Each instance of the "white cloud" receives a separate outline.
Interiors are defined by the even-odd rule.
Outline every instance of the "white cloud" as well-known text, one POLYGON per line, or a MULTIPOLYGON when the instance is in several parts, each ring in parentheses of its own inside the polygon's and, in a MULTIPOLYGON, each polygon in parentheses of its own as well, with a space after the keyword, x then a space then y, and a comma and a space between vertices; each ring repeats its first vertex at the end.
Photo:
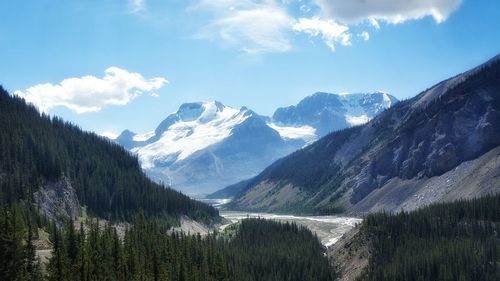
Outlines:
POLYGON ((141 74, 132 72, 116 67, 111 67, 105 70, 105 74, 103 78, 99 78, 92 76, 85 76, 77 78, 69 78, 65 79, 58 84, 54 84, 48 83, 35 85, 23 91, 15 91, 15 94, 24 98, 29 102, 32 103, 42 111, 47 112, 51 109, 60 106, 68 108, 79 114, 87 112, 96 112, 107 106, 114 105, 125 105, 140 95, 146 93, 151 95, 155 95, 154 91, 159 89, 169 82, 165 78, 159 77, 149 79, 145 79, 141 74))
POLYGON ((201 10, 208 10, 214 15, 214 19, 196 35, 196 38, 218 41, 228 46, 235 47, 247 53, 256 54, 276 52, 284 52, 291 49, 291 44, 287 34, 290 30, 294 19, 288 15, 286 9, 281 5, 271 0, 264 1, 252 0, 243 0, 239 1, 231 0, 206 0, 191 8, 201 10))
MULTIPOLYGON (((338 43, 349 47, 352 38, 351 29, 357 30, 367 24, 377 30, 381 28, 380 23, 398 24, 411 20, 416 20, 430 16, 438 23, 445 21, 460 5, 463 0, 312 0, 306 1, 274 0, 194 0, 197 4, 190 6, 190 10, 209 12, 210 19, 208 24, 198 32, 196 39, 206 39, 239 49, 248 53, 257 54, 275 52, 284 52, 292 49, 291 31, 298 33, 304 33, 314 37, 321 37, 332 51, 338 43), (311 12, 311 17, 304 15, 311 12)), ((369 39, 369 35, 366 31, 357 35, 365 41, 369 39)))
POLYGON ((345 46, 351 45, 351 34, 347 31, 349 31, 349 27, 342 25, 337 23, 332 20, 324 20, 314 17, 316 18, 300 18, 298 22, 293 25, 293 29, 299 32, 303 32, 311 36, 315 37, 320 35, 327 45, 332 51, 335 50, 335 44, 339 43, 345 46))
POLYGON ((300 11, 304 13, 307 13, 311 11, 311 8, 307 5, 301 5, 300 7, 300 11))
POLYGON ((377 20, 373 18, 369 18, 368 20, 369 24, 375 28, 376 30, 380 30, 380 26, 377 20))
POLYGON ((459 6, 462 0, 347 0, 313 0, 321 9, 326 16, 346 24, 357 23, 367 20, 381 20, 386 22, 395 24, 402 23, 406 21, 420 19, 427 16, 433 17, 436 22, 440 23, 446 20, 459 6))
POLYGON ((129 0, 128 4, 130 8, 131 13, 138 13, 145 10, 145 0, 129 0))
POLYGON ((362 38, 364 41, 368 41, 370 38, 370 34, 368 32, 364 31, 361 33, 357 35, 362 38))

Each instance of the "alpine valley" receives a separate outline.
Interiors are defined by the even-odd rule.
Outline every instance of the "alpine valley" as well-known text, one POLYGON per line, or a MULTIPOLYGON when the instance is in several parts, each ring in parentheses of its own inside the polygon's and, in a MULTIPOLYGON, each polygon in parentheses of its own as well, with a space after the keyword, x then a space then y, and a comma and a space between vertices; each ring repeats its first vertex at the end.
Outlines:
POLYGON ((277 109, 272 118, 260 115, 245 107, 238 109, 226 106, 217 101, 188 103, 182 104, 177 111, 161 122, 153 132, 137 134, 125 129, 115 141, 137 155, 145 172, 156 181, 165 183, 180 191, 193 195, 207 194, 256 175, 273 162, 311 143, 330 132, 366 123, 376 115, 397 102, 397 98, 385 93, 378 92, 370 94, 339 94, 317 93, 302 100, 298 105, 277 109))
POLYGON ((77 1, 0 1, 0 223, 0 281, 500 281, 500 0, 200 0, 178 1, 129 0, 77 1))

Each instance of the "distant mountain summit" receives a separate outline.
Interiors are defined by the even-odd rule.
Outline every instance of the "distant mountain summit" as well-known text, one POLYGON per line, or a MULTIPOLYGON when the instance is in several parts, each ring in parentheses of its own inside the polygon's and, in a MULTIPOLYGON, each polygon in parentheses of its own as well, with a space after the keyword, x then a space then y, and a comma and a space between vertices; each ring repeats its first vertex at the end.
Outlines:
POLYGON ((209 193, 247 178, 253 177, 274 161, 316 140, 326 132, 344 128, 370 120, 379 112, 393 104, 397 100, 393 97, 382 93, 368 94, 338 95, 319 93, 300 101, 299 105, 277 110, 272 118, 262 116, 245 107, 239 109, 227 106, 217 101, 207 102, 195 102, 182 104, 176 112, 171 114, 159 124, 154 131, 140 134, 125 130, 114 140, 137 155, 144 170, 152 178, 170 185, 174 188, 193 195, 209 193))
POLYGON ((296 105, 277 109, 273 116, 273 120, 279 124, 290 126, 299 126, 306 125, 314 127, 319 136, 323 136, 328 133, 348 127, 363 124, 367 122, 379 113, 398 102, 396 98, 388 94, 380 92, 376 92, 371 94, 334 94, 319 92, 311 96, 305 98, 296 105))

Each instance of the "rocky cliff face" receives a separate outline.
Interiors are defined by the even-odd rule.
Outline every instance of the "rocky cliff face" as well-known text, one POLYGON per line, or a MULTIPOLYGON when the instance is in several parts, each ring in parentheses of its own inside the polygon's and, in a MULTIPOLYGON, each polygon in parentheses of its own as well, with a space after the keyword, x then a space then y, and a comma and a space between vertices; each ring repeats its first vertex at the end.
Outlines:
POLYGON ((70 219, 74 220, 84 215, 84 212, 79 202, 77 195, 68 178, 64 177, 57 182, 49 182, 34 193, 35 204, 42 213, 50 219, 56 222, 60 226, 62 226, 66 220, 70 219))
POLYGON ((468 196, 477 196, 490 192, 500 192, 500 163, 495 149, 500 145, 500 58, 496 57, 482 66, 443 82, 411 99, 397 104, 384 112, 365 125, 344 131, 331 134, 298 152, 283 159, 271 166, 249 183, 234 202, 234 208, 276 210, 291 209, 327 212, 341 209, 359 213, 385 209, 415 208, 421 205, 409 199, 421 196, 432 197, 421 201, 422 204, 456 197, 455 189, 468 196), (483 170, 486 165, 489 169, 482 178, 463 186, 463 180, 456 180, 463 175, 471 175, 475 171, 483 170), (442 179, 454 184, 432 195, 429 185, 443 186, 442 179), (286 189, 292 196, 284 197, 281 191, 286 189), (452 172, 457 168, 464 169, 460 175, 452 172))
POLYGON ((500 144, 500 79, 499 62, 497 58, 490 63, 441 83, 427 91, 385 113, 368 125, 364 131, 375 131, 376 146, 365 153, 347 173, 354 178, 352 201, 353 205, 363 198, 375 188, 381 187, 391 179, 396 177, 405 180, 416 178, 430 178, 441 175, 456 167, 461 163, 479 157, 500 144))

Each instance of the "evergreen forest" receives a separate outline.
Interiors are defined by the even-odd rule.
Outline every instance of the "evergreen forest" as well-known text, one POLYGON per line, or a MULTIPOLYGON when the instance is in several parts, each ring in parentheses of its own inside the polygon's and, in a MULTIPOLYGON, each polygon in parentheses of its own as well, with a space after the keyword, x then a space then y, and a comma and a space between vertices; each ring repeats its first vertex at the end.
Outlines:
POLYGON ((325 250, 315 235, 309 230, 294 224, 274 222, 262 219, 247 219, 242 221, 233 237, 215 234, 204 236, 179 233, 170 233, 166 227, 156 219, 147 219, 141 214, 137 215, 130 226, 121 235, 112 224, 102 225, 95 218, 76 226, 74 222, 68 222, 65 227, 60 228, 39 218, 26 216, 29 213, 18 207, 2 207, 0 220, 0 280, 39 280, 56 281, 141 280, 229 280, 293 280, 298 281, 335 280, 335 274, 324 254, 325 250), (48 264, 42 265, 35 254, 34 242, 39 234, 38 225, 50 232, 50 240, 53 246, 48 264))
POLYGON ((141 210, 148 217, 158 217, 177 218, 182 214, 194 219, 208 223, 218 220, 218 212, 215 208, 191 199, 187 196, 168 187, 154 183, 142 172, 137 158, 118 145, 93 133, 83 131, 78 127, 58 118, 39 113, 36 108, 16 96, 10 96, 0 85, 0 204, 10 204, 21 202, 33 203, 33 195, 40 187, 65 177, 69 178, 82 206, 86 206, 91 215, 115 221, 128 221, 141 210))
POLYGON ((396 215, 391 215, 383 213, 368 216, 363 222, 362 229, 370 240, 372 245, 372 252, 367 274, 368 280, 406 280, 410 281, 429 280, 500 280, 500 194, 477 199, 435 204, 413 212, 402 212, 396 215))

